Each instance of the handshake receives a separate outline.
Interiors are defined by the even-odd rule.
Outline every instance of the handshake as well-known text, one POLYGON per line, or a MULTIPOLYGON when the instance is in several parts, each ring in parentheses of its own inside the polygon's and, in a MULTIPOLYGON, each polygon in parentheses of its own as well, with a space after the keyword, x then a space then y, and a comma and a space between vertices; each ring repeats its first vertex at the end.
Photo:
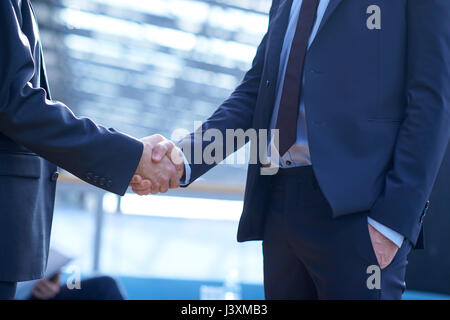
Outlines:
POLYGON ((144 146, 143 153, 135 174, 130 182, 130 186, 135 193, 139 195, 144 195, 161 193, 165 193, 169 189, 178 188, 180 184, 180 180, 185 173, 185 167, 184 158, 180 150, 175 146, 173 142, 160 135, 156 134, 151 136, 140 139, 144 146))

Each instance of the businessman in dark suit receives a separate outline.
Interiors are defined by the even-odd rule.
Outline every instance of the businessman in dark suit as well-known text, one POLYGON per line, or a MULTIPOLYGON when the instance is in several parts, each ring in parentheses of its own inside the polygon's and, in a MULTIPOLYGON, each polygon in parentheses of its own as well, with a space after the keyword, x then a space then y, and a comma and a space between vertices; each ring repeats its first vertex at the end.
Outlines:
MULTIPOLYGON (((279 129, 279 143, 271 139, 280 155, 278 174, 261 176, 264 161, 249 165, 243 213, 239 226, 238 241, 263 240, 265 293, 268 299, 400 299, 404 290, 407 256, 412 247, 423 247, 421 232, 430 193, 444 154, 450 135, 450 4, 449 0, 274 0, 269 15, 269 28, 258 49, 251 68, 235 91, 201 127, 179 144, 190 161, 185 170, 185 183, 189 184, 217 164, 189 159, 196 146, 203 150, 212 143, 224 148, 215 154, 229 155, 225 142, 203 138, 208 129, 218 129, 225 138, 227 129, 279 129)), ((166 140, 154 152, 154 160, 158 160, 172 144, 166 140)), ((132 189, 141 194, 148 193, 147 187, 137 184, 132 189)))
POLYGON ((124 194, 134 173, 140 173, 152 183, 154 193, 178 186, 178 176, 175 168, 167 157, 163 163, 155 164, 151 163, 151 147, 161 139, 157 135, 138 140, 110 129, 98 126, 88 119, 78 118, 62 103, 51 101, 36 20, 33 15, 29 0, 1 0, 0 5, 0 299, 13 298, 17 282, 41 278, 46 267, 56 183, 58 177, 57 166, 62 167, 90 184, 120 195, 124 194))

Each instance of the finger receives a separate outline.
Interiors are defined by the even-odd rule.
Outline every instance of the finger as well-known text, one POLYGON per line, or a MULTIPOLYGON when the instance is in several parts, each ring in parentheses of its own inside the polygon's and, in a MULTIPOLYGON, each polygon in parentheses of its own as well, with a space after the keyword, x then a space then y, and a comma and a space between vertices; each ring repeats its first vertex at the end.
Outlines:
POLYGON ((152 183, 151 190, 151 194, 158 194, 159 190, 160 190, 160 186, 159 183, 152 183))
POLYGON ((152 189, 152 183, 149 183, 146 187, 142 188, 143 187, 134 188, 133 191, 139 195, 141 196, 145 196, 151 193, 152 189))
POLYGON ((60 290, 60 286, 59 283, 57 283, 51 282, 51 294, 54 295, 58 294, 60 290))
POLYGON ((38 288, 37 288, 39 295, 41 299, 47 299, 48 296, 51 295, 51 290, 45 287, 40 287, 38 288))
POLYGON ((165 157, 163 156, 169 155, 171 154, 174 147, 174 145, 172 141, 168 140, 163 140, 165 141, 161 142, 154 147, 152 151, 152 160, 155 162, 159 162, 165 157))
POLYGON ((167 179, 166 183, 162 184, 161 183, 160 190, 159 189, 160 193, 167 193, 169 188, 169 182, 167 179))
POLYGON ((134 191, 137 195, 141 196, 145 196, 151 194, 152 189, 150 188, 148 189, 136 191, 134 191))
POLYGON ((133 192, 141 196, 150 194, 152 189, 152 186, 151 181, 147 188, 141 188, 138 186, 136 187, 132 186, 132 188, 133 192))
POLYGON ((42 288, 46 286, 46 284, 48 281, 47 279, 43 278, 44 279, 40 279, 36 284, 35 287, 38 288, 42 288))
POLYGON ((168 191, 170 182, 170 172, 172 164, 169 164, 169 167, 165 168, 166 172, 160 175, 159 179, 158 180, 160 186, 159 191, 161 193, 165 193, 168 191))
POLYGON ((388 266, 388 262, 386 257, 384 255, 380 255, 379 257, 380 261, 379 263, 380 267, 382 270, 386 268, 388 266))
POLYGON ((46 279, 44 279, 39 283, 41 291, 45 292, 43 293, 49 293, 47 292, 52 291, 53 287, 54 284, 50 281, 46 279))
POLYGON ((148 188, 150 189, 138 190, 132 191, 138 195, 142 196, 149 195, 151 192, 152 194, 152 188, 148 188))
POLYGON ((151 186, 151 181, 149 180, 144 180, 137 184, 132 184, 131 186, 133 190, 145 190, 150 188, 151 186))
POLYGON ((59 285, 57 285, 53 283, 51 283, 50 287, 43 287, 39 288, 39 292, 37 293, 39 297, 39 299, 44 300, 48 300, 56 296, 56 295, 59 291, 60 290, 59 285))
POLYGON ((36 285, 33 289, 32 291, 32 295, 36 298, 40 300, 43 300, 44 299, 44 295, 41 291, 39 287, 36 285))
POLYGON ((59 289, 59 284, 57 284, 51 281, 47 281, 43 283, 41 288, 41 292, 47 296, 50 296, 56 293, 59 289))
POLYGON ((143 180, 141 176, 139 175, 134 175, 131 181, 130 180, 130 184, 138 184, 142 183, 142 179, 143 180))
POLYGON ((61 273, 59 273, 55 275, 51 280, 53 283, 58 284, 59 287, 60 277, 61 279, 61 273))
POLYGON ((179 187, 180 186, 180 182, 178 177, 172 177, 170 180, 170 187, 171 189, 175 189, 179 187))
POLYGON ((395 246, 394 249, 387 250, 387 252, 380 254, 380 258, 381 262, 380 264, 380 268, 383 269, 387 268, 393 261, 396 255, 397 255, 398 249, 399 248, 394 245, 392 246, 395 246))

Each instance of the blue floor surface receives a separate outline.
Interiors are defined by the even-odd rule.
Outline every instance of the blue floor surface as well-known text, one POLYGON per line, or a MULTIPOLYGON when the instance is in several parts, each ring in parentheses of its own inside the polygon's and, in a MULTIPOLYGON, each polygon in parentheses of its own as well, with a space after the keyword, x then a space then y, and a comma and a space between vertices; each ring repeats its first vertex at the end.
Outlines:
MULTIPOLYGON (((120 277, 119 279, 127 293, 128 299, 137 300, 198 300, 200 297, 200 288, 202 285, 215 286, 221 286, 222 282, 202 281, 180 280, 143 278, 125 277, 120 277)), ((262 285, 248 284, 241 285, 242 293, 242 299, 247 300, 264 300, 264 291, 262 285)), ((450 300, 450 296, 432 293, 412 291, 406 291, 402 300, 450 300)))

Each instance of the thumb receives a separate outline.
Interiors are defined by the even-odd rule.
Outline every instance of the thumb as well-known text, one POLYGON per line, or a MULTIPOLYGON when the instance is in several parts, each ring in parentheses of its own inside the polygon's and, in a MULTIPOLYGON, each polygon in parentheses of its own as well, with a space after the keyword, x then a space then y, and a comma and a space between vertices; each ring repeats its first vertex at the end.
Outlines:
POLYGON ((167 154, 171 153, 172 149, 173 149, 174 145, 170 140, 166 140, 154 146, 152 153, 152 160, 155 162, 160 162, 167 154))

